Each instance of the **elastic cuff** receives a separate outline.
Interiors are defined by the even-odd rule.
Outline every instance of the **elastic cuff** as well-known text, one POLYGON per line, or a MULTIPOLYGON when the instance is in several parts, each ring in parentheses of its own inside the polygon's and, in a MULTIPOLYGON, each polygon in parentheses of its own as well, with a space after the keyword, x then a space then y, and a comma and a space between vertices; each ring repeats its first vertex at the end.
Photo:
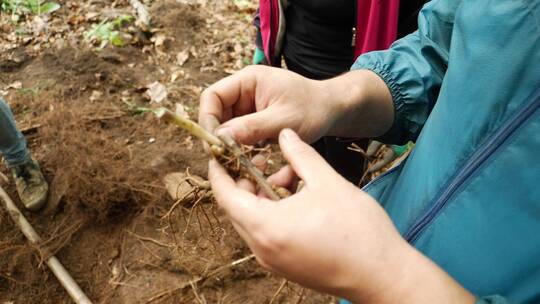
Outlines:
POLYGON ((390 129, 386 133, 374 139, 385 143, 404 144, 409 140, 401 136, 402 125, 400 117, 401 117, 405 109, 404 95, 401 90, 401 89, 392 73, 390 72, 388 67, 377 62, 361 62, 357 61, 351 68, 351 70, 356 70, 363 69, 372 71, 380 77, 386 84, 390 91, 392 97, 392 101, 394 105, 394 121, 390 129))

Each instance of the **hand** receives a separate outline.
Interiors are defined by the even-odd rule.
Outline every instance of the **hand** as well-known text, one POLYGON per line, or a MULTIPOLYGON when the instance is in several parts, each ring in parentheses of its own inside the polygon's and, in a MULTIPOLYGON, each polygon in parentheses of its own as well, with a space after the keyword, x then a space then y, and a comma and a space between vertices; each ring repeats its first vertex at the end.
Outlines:
POLYGON ((469 300, 473 298, 442 271, 407 244, 399 235, 388 216, 376 201, 338 175, 310 146, 306 144, 291 130, 284 130, 279 137, 280 148, 291 165, 270 178, 282 186, 290 185, 297 174, 306 184, 299 193, 277 202, 256 195, 251 191, 255 188, 244 181, 236 183, 215 160, 210 161, 209 177, 216 200, 228 215, 237 231, 247 243, 263 266, 291 280, 308 287, 356 301, 365 301, 371 303, 427 303, 435 298, 438 303, 457 300, 469 300), (419 298, 414 292, 423 291, 421 283, 430 289, 434 282, 442 285, 433 287, 437 293, 433 298, 422 293, 419 298), (451 292, 445 292, 447 287, 451 292))
POLYGON ((294 129, 303 139, 312 142, 326 133, 335 121, 338 103, 332 102, 329 93, 319 81, 310 80, 287 70, 262 66, 250 66, 218 82, 203 92, 201 99, 199 121, 207 130, 212 131, 221 123, 220 132, 226 133, 234 138, 239 142, 245 144, 252 144, 260 140, 266 139, 277 138, 279 131, 286 127, 294 129))
POLYGON ((262 66, 251 66, 218 82, 202 93, 199 114, 199 123, 208 130, 213 132, 219 125, 224 124, 217 130, 231 136, 237 141, 244 144, 252 144, 260 140, 277 138, 280 131, 285 128, 292 128, 305 141, 312 142, 325 135, 349 137, 369 137, 382 135, 393 123, 393 106, 390 93, 384 82, 373 72, 365 70, 350 72, 339 77, 324 81, 311 80, 286 70, 262 66))

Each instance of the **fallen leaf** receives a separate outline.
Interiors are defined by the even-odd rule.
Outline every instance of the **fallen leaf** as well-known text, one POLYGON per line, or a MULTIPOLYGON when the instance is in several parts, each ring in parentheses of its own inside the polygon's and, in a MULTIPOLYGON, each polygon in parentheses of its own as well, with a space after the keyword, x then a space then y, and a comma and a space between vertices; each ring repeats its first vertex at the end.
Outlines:
POLYGON ((196 189, 199 185, 203 185, 203 187, 209 187, 208 182, 202 178, 196 175, 188 175, 182 172, 174 172, 176 173, 171 173, 165 176, 163 179, 166 188, 169 194, 173 200, 185 199, 186 200, 191 200, 194 198, 196 189))
POLYGON ((177 57, 177 63, 179 66, 183 66, 187 61, 189 58, 189 52, 186 50, 183 51, 178 53, 176 59, 177 57))
POLYGON ((156 82, 153 83, 147 86, 148 88, 149 89, 145 92, 150 98, 151 102, 161 103, 162 101, 166 99, 168 94, 166 86, 156 81, 156 82))
POLYGON ((151 40, 154 44, 156 48, 156 49, 164 51, 163 50, 165 49, 166 45, 166 43, 168 39, 165 35, 161 34, 158 34, 153 37, 152 38, 151 40))
POLYGON ((45 31, 47 27, 47 25, 46 21, 42 18, 38 16, 35 16, 33 19, 31 24, 34 35, 39 36, 39 34, 45 31))
POLYGON ((103 93, 99 91, 95 90, 93 91, 92 92, 90 97, 90 101, 93 102, 99 100, 100 100, 103 95, 103 93))
POLYGON ((22 82, 20 81, 16 81, 12 83, 7 86, 6 89, 21 89, 22 87, 22 82))

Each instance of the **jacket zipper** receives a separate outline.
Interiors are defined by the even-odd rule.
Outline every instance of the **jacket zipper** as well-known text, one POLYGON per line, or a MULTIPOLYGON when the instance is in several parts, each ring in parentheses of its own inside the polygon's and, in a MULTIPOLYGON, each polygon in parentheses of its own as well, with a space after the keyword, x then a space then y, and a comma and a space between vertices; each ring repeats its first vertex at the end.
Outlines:
POLYGON ((452 196, 460 187, 501 145, 505 141, 530 117, 533 115, 540 105, 540 90, 537 90, 532 96, 532 101, 520 110, 508 121, 478 150, 472 155, 468 161, 448 185, 423 216, 418 219, 409 231, 405 234, 405 238, 410 244, 414 243, 425 229, 433 220, 444 207, 452 196))

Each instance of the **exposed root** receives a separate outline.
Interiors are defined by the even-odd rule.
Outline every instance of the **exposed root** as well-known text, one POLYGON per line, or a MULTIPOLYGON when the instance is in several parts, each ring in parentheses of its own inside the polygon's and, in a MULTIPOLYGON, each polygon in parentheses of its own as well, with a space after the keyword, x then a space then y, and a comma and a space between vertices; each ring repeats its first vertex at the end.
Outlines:
POLYGON ((287 279, 283 279, 279 287, 273 295, 270 301, 269 300, 269 304, 273 304, 274 302, 278 297, 281 292, 288 282, 288 280, 287 279))
POLYGON ((223 266, 219 267, 211 272, 205 276, 196 277, 189 281, 175 288, 165 291, 159 293, 149 298, 145 303, 151 303, 164 297, 174 294, 174 293, 184 289, 187 287, 191 287, 199 283, 207 280, 215 276, 224 270, 232 268, 247 262, 255 258, 253 254, 237 260, 223 266))

